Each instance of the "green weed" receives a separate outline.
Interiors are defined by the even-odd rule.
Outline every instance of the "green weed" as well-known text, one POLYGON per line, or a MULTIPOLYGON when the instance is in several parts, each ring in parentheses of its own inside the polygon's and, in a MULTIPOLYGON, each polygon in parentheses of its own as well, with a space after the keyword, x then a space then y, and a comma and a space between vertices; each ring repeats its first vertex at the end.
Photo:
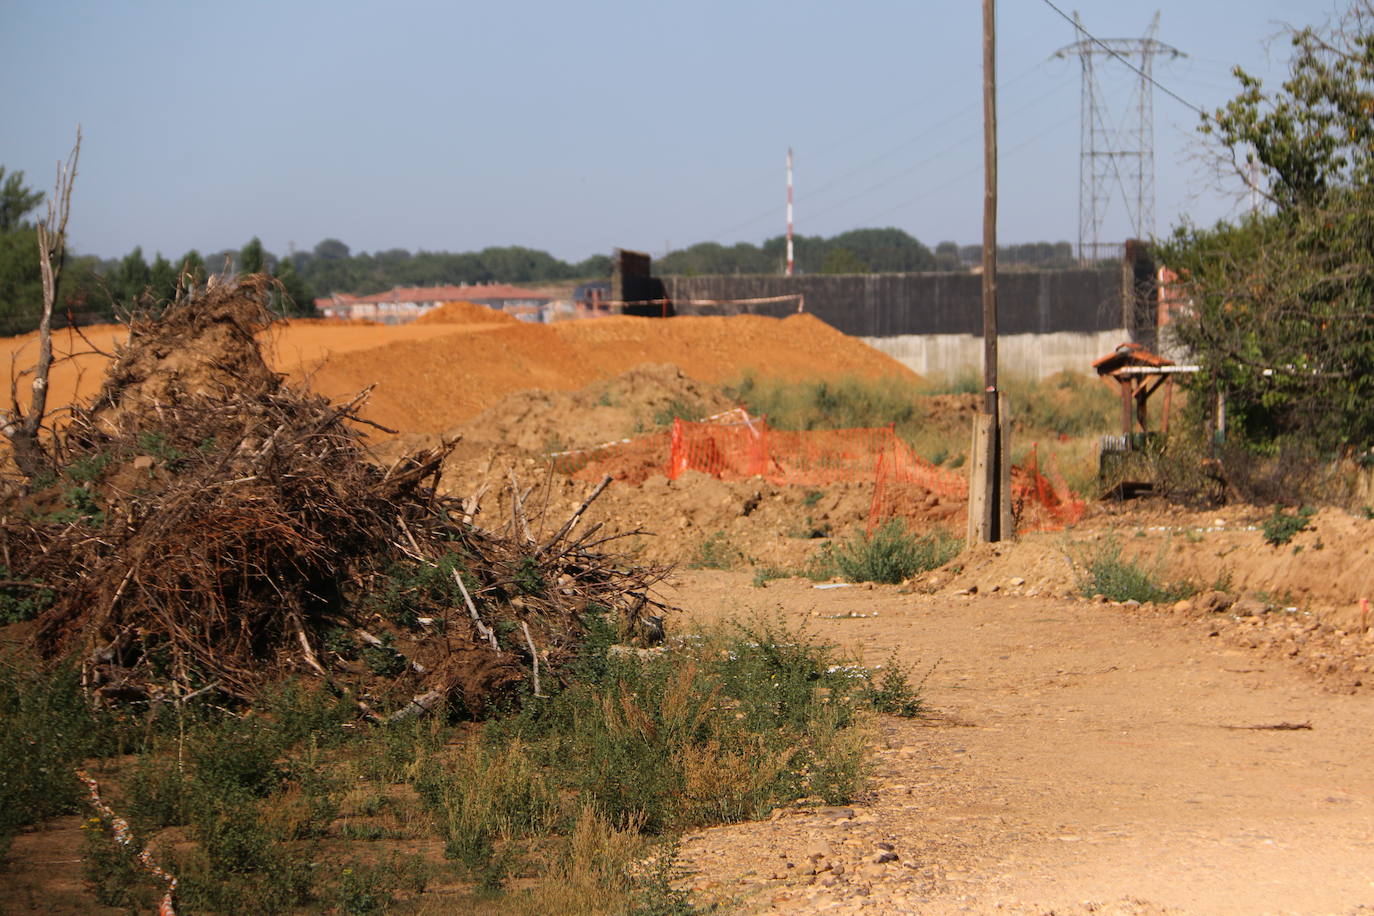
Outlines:
POLYGON ((827 545, 808 572, 815 578, 828 578, 837 575, 851 582, 899 583, 915 575, 943 565, 957 555, 963 542, 940 529, 919 537, 909 532, 900 520, 892 519, 872 533, 857 534, 838 544, 827 545))
POLYGON ((688 564, 692 568, 715 569, 732 569, 744 559, 742 553, 732 545, 724 531, 716 531, 700 543, 688 564))
POLYGON ((1263 522, 1262 531, 1265 542, 1273 546, 1281 546, 1289 543, 1298 532, 1308 529, 1310 520, 1315 514, 1315 508, 1305 505, 1291 514, 1286 513, 1279 506, 1275 506, 1272 514, 1263 522))
POLYGON ((0 564, 0 579, 5 583, 0 585, 0 625, 16 623, 33 619, 49 607, 55 599, 54 591, 38 582, 27 582, 16 579, 5 565, 0 564))
POLYGON ((1121 545, 1118 539, 1110 538, 1103 541, 1080 557, 1079 590, 1082 595, 1089 598, 1100 595, 1114 601, 1130 601, 1161 603, 1171 603, 1195 594, 1198 590, 1197 585, 1181 580, 1169 584, 1162 581, 1162 556, 1148 566, 1132 560, 1123 559, 1121 545))

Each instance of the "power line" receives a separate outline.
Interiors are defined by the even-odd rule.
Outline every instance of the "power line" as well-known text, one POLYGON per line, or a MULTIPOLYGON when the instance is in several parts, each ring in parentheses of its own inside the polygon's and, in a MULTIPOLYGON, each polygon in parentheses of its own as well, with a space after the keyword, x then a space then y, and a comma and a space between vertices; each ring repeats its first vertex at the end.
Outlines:
MULTIPOLYGON (((964 148, 965 144, 981 134, 981 126, 975 132, 965 135, 937 152, 893 174, 862 190, 811 213, 812 218, 820 217, 878 190, 952 152, 964 148)), ((1017 114, 1023 113, 1058 92, 1066 83, 1061 82, 1018 108, 1017 114)))
MULTIPOLYGON (((950 124, 979 111, 978 106, 969 106, 923 129, 917 134, 885 152, 827 181, 814 191, 799 194, 797 199, 800 204, 809 204, 851 178, 867 171, 882 160, 895 153, 931 136, 950 124)), ((809 220, 822 216, 861 198, 962 147, 981 133, 979 128, 972 133, 961 137, 953 143, 868 187, 813 211, 802 211, 809 220)), ((778 208, 774 206, 727 229, 707 236, 711 239, 718 240, 764 220, 778 218, 778 208)), ((1061 81, 1018 107, 1017 114, 1028 110, 1063 89, 1068 81, 1061 81)), ((1038 64, 1023 72, 1017 80, 1029 75, 1042 65, 1038 64)))
POLYGON ((1102 40, 1088 32, 1081 23, 1066 13, 1051 0, 1041 0, 1061 17, 1071 24, 1097 46, 1132 70, 1159 90, 1195 112, 1200 116, 1206 117, 1207 113, 1202 108, 1190 102, 1160 83, 1150 74, 1133 63, 1102 40))
MULTIPOLYGON (((983 165, 980 161, 970 168, 954 176, 938 187, 930 188, 903 202, 887 208, 862 221, 861 224, 870 224, 897 211, 902 210, 939 191, 964 179, 981 173, 983 165)), ((1021 150, 1050 135, 1077 118, 1077 114, 1070 114, 1028 138, 1002 151, 1004 156, 1021 150)))

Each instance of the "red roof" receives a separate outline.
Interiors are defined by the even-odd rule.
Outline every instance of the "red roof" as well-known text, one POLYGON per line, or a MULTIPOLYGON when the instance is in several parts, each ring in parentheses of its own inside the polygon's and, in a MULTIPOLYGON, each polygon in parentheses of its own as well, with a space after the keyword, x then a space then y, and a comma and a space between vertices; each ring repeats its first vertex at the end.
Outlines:
POLYGON ((362 296, 355 296, 348 294, 338 294, 323 300, 319 300, 320 304, 343 303, 443 302, 464 300, 473 301, 500 299, 509 299, 549 301, 551 297, 531 290, 504 284, 480 284, 475 285, 420 287, 399 287, 388 291, 362 296))
POLYGON ((1155 368, 1174 365, 1173 361, 1152 352, 1137 343, 1122 343, 1113 352, 1095 361, 1092 365, 1099 375, 1109 375, 1120 369, 1130 366, 1141 366, 1155 368))

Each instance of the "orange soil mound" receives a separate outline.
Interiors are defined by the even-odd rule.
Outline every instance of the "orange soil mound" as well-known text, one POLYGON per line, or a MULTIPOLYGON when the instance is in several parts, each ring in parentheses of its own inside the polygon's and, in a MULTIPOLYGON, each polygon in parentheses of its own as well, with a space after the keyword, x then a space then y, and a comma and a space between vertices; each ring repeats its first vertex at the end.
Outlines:
POLYGON ((437 308, 415 319, 417 324, 460 324, 493 323, 507 324, 517 322, 516 318, 502 311, 479 304, 461 300, 444 303, 437 308))
POLYGON ((667 320, 621 316, 551 325, 516 324, 454 332, 438 339, 401 341, 332 357, 311 377, 316 390, 332 398, 347 396, 374 382, 378 386, 364 414, 375 422, 403 431, 438 433, 463 423, 511 392, 535 388, 551 391, 572 391, 646 363, 674 364, 693 379, 713 385, 729 383, 747 371, 790 380, 851 375, 919 380, 902 364, 806 314, 780 319, 747 315, 743 316, 686 316, 667 320))
MULTIPOLYGON (((364 414, 374 421, 403 432, 438 434, 464 423, 513 392, 528 390, 573 391, 646 363, 674 364, 692 378, 710 385, 729 383, 747 372, 790 380, 851 375, 917 380, 916 376, 895 360, 805 314, 781 319, 747 316, 684 316, 667 320, 622 316, 541 326, 517 321, 458 324, 421 321, 397 326, 295 321, 278 325, 266 332, 263 349, 272 366, 333 399, 347 399, 371 384, 377 386, 364 414)), ((95 395, 108 357, 89 353, 57 366, 50 381, 50 405, 57 407, 95 395)), ((31 365, 36 349, 33 334, 0 340, 0 360, 18 352, 17 366, 31 365)), ((85 335, 95 347, 109 354, 127 335, 126 328, 115 325, 86 328, 85 335)), ((80 337, 66 330, 55 333, 54 348, 61 355, 90 350, 80 337)))

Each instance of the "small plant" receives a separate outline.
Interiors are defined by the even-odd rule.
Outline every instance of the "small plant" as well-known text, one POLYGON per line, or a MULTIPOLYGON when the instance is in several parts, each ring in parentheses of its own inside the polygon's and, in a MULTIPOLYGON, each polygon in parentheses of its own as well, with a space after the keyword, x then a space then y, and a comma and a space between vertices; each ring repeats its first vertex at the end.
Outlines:
POLYGON ((867 684, 863 691, 863 698, 878 712, 899 717, 912 718, 920 716, 925 709, 917 688, 911 685, 909 669, 901 665, 894 651, 884 666, 880 675, 870 671, 867 677, 867 684))
POLYGON ((395 894, 399 889, 415 894, 422 893, 428 880, 424 863, 417 858, 394 854, 389 860, 373 864, 362 863, 355 860, 348 861, 340 871, 328 894, 338 912, 350 916, 361 916, 389 911, 395 902, 395 894))
POLYGON ((1081 557, 1080 592, 1086 598, 1102 595, 1110 600, 1121 602, 1133 600, 1144 603, 1171 603, 1195 594, 1198 590, 1195 584, 1182 580, 1167 584, 1160 581, 1162 557, 1149 567, 1121 557, 1121 542, 1112 538, 1103 542, 1094 550, 1081 557))
POLYGON ((99 505, 95 492, 85 485, 67 487, 61 494, 66 507, 50 514, 50 521, 64 524, 78 522, 84 522, 97 526, 103 525, 104 514, 99 505))
POLYGON ((724 531, 716 531, 704 540, 698 547, 689 564, 692 568, 715 569, 725 570, 734 568, 742 558, 742 553, 731 545, 724 531))
POLYGON ((147 454, 169 465, 173 465, 184 460, 186 455, 172 443, 168 442, 166 435, 160 432, 147 431, 140 434, 138 438, 139 447, 147 454))
POLYGON ((522 592, 529 595, 537 595, 543 592, 546 587, 538 560, 532 556, 526 556, 521 559, 514 577, 514 582, 517 588, 522 592))
POLYGON ((53 603, 55 596, 52 590, 37 582, 26 582, 14 578, 6 566, 0 564, 0 579, 5 584, 0 584, 0 625, 16 623, 33 619, 53 603))
POLYGON ((386 635, 381 645, 368 644, 359 651, 359 655, 371 672, 379 677, 390 678, 396 678, 407 669, 407 663, 403 655, 390 645, 390 634, 386 635))
POLYGON ((1262 531, 1265 541, 1272 546, 1281 546, 1289 543, 1297 533, 1307 529, 1315 511, 1311 506, 1303 506, 1292 514, 1285 513, 1280 507, 1275 506, 1273 514, 1263 522, 1262 531))
POLYGON ((80 484, 86 484, 96 481, 110 462, 111 456, 107 453, 99 453, 82 458, 72 462, 65 470, 66 476, 71 480, 80 484))
POLYGON ((802 501, 803 506, 807 508, 811 508, 817 505, 824 496, 824 491, 816 489, 806 491, 802 501))
POLYGON ((130 912, 148 911, 152 909, 152 889, 148 879, 138 860, 138 851, 141 847, 141 840, 135 836, 134 842, 128 845, 119 844, 114 838, 112 824, 100 817, 90 817, 82 823, 81 828, 85 843, 83 872, 93 891, 96 901, 104 906, 125 908, 130 912))
POLYGON ((699 421, 704 414, 701 409, 686 402, 679 398, 674 397, 654 412, 653 421, 654 426, 660 427, 672 425, 675 419, 691 422, 699 421))
POLYGON ((852 582, 874 582, 884 584, 897 584, 915 575, 941 566, 957 555, 963 542, 940 529, 919 537, 908 532, 901 520, 892 519, 873 532, 857 535, 824 551, 815 565, 813 573, 829 572, 852 582))

